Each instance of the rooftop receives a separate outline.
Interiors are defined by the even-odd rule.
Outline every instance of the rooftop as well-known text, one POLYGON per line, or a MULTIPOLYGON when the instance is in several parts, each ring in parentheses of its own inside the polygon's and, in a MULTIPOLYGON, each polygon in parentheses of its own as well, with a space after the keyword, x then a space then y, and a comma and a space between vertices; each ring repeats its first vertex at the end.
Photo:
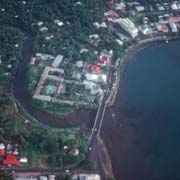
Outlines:
POLYGON ((15 155, 11 154, 7 154, 6 158, 3 160, 3 165, 14 165, 19 166, 20 165, 20 161, 18 160, 17 159, 15 155))

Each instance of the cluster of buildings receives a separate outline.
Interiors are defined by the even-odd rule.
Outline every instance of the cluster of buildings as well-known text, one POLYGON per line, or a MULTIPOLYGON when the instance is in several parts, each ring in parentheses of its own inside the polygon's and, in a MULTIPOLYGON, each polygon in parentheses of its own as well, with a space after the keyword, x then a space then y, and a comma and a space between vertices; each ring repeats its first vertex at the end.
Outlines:
MULTIPOLYGON (((70 84, 73 88, 73 85, 84 87, 84 89, 88 91, 92 96, 102 96, 103 92, 102 84, 107 84, 107 73, 109 72, 104 72, 102 68, 110 66, 112 56, 114 55, 112 51, 103 50, 100 54, 98 59, 92 64, 88 64, 81 60, 76 61, 75 64, 71 64, 74 68, 72 77, 65 77, 65 73, 64 69, 60 68, 62 63, 63 63, 64 59, 63 55, 58 55, 55 57, 49 54, 36 53, 34 58, 33 56, 30 63, 35 66, 37 60, 42 64, 41 62, 50 62, 48 66, 44 63, 44 69, 42 73, 32 98, 44 101, 60 103, 71 105, 75 105, 76 101, 65 97, 67 84, 70 84), (58 98, 61 94, 65 96, 63 99, 58 98)), ((96 39, 95 41, 96 35, 90 35, 90 39, 93 39, 92 43, 97 43, 96 39)), ((82 93, 74 92, 77 96, 84 96, 83 91, 80 92, 82 93)), ((87 52, 87 49, 82 49, 80 54, 87 52)), ((82 101, 77 102, 83 104, 88 104, 88 102, 82 101)))
MULTIPOLYGON (((110 6, 111 10, 108 11, 104 13, 105 18, 106 16, 107 23, 111 22, 115 25, 118 24, 122 29, 128 33, 131 38, 134 38, 138 36, 138 34, 148 35, 154 33, 161 32, 166 33, 171 32, 175 33, 179 31, 180 27, 179 12, 180 14, 180 3, 177 1, 162 3, 158 3, 153 4, 149 2, 144 4, 140 1, 136 1, 126 2, 122 1, 118 3, 116 3, 112 0, 107 0, 107 2, 110 6), (153 21, 152 23, 152 19, 147 18, 149 17, 144 16, 142 23, 138 22, 139 23, 135 25, 132 20, 130 20, 133 19, 141 13, 145 13, 147 12, 156 12, 156 14, 161 14, 158 16, 159 20, 160 21, 153 21), (127 17, 131 16, 131 18, 132 19, 127 17)), ((116 41, 121 45, 122 43, 117 39, 116 41)))
POLYGON ((99 175, 100 174, 87 174, 83 173, 85 174, 77 174, 72 176, 72 180, 100 180, 101 179, 99 175))
MULTIPOLYGON (((116 3, 116 4, 113 10, 109 10, 103 14, 108 22, 106 23, 108 23, 112 22, 114 25, 118 25, 125 31, 129 34, 131 38, 136 38, 134 37, 138 36, 139 31, 138 29, 132 21, 128 18, 127 17, 125 18, 120 17, 119 12, 119 10, 125 10, 126 5, 123 3, 116 3)), ((118 38, 117 41, 120 41, 118 38)))
MULTIPOLYGON (((92 173, 94 174, 81 173, 76 174, 72 175, 72 180, 101 180, 100 175, 98 174, 92 173)), ((50 174, 52 175, 44 175, 36 176, 26 177, 28 176, 24 177, 16 177, 13 179, 18 180, 54 180, 56 179, 56 175, 52 174, 54 175, 50 174)))
POLYGON ((54 175, 40 175, 42 176, 38 176, 24 177, 16 177, 13 179, 18 180, 55 180, 56 176, 54 175))
POLYGON ((23 164, 28 162, 27 158, 25 157, 20 158, 19 155, 18 147, 17 143, 16 145, 7 144, 6 146, 4 143, 0 143, 0 161, 1 165, 8 166, 18 166, 23 165, 23 164))

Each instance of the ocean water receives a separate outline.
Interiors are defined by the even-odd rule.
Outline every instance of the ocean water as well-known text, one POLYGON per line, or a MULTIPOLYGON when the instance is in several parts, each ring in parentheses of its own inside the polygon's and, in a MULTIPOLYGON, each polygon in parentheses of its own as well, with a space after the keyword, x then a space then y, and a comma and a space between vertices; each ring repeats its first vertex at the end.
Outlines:
MULTIPOLYGON (((160 180, 167 179, 171 180, 176 179, 180 179, 180 42, 176 41, 168 44, 157 44, 150 47, 137 54, 129 63, 123 77, 123 93, 119 100, 122 107, 124 106, 132 112, 132 114, 127 113, 127 118, 132 118, 131 122, 137 130, 137 135, 135 132, 136 142, 132 147, 139 152, 137 152, 139 159, 136 163, 141 162, 141 170, 136 170, 143 174, 145 179, 158 179, 160 180)), ((136 174, 129 179, 133 179, 143 178, 142 174, 136 178, 136 174)))
POLYGON ((113 118, 109 115, 105 121, 103 136, 111 157, 115 175, 117 180, 180 180, 180 41, 174 41, 167 44, 163 43, 155 44, 143 50, 133 57, 128 63, 122 75, 121 88, 114 107, 110 108, 109 112, 113 112, 117 115, 113 118), (109 122, 111 118, 111 124, 109 122))

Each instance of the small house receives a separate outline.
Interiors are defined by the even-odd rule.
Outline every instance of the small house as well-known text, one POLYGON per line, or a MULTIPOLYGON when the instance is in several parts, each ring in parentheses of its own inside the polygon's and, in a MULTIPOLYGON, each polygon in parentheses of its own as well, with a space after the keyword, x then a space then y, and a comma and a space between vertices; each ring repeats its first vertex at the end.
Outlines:
POLYGON ((105 17, 110 18, 118 18, 119 16, 115 11, 111 10, 110 10, 104 13, 104 15, 105 17))
POLYGON ((72 152, 74 156, 78 156, 79 154, 79 149, 78 148, 74 148, 72 151, 72 152))
POLYGON ((82 68, 84 66, 84 62, 82 61, 76 61, 76 67, 78 68, 82 68))
POLYGON ((86 73, 85 76, 87 80, 92 81, 98 81, 99 77, 97 74, 94 74, 86 73))
POLYGON ((0 143, 0 156, 4 156, 5 154, 5 147, 4 143, 0 143))
POLYGON ((21 158, 20 159, 20 163, 27 163, 28 161, 29 160, 25 157, 21 158))
POLYGON ((135 6, 136 11, 139 12, 143 12, 145 10, 144 6, 138 5, 140 6, 135 6))
POLYGON ((97 65, 101 66, 105 66, 110 63, 110 58, 107 56, 100 56, 100 57, 96 62, 97 65))
POLYGON ((55 180, 55 175, 48 175, 48 180, 55 180))
POLYGON ((48 180, 47 176, 41 176, 40 175, 39 180, 48 180))
POLYGON ((7 154, 4 160, 3 161, 3 165, 10 165, 19 166, 20 165, 20 161, 18 160, 17 159, 15 155, 13 154, 7 154))
POLYGON ((91 69, 93 73, 98 74, 101 72, 101 68, 99 66, 93 65, 91 69))

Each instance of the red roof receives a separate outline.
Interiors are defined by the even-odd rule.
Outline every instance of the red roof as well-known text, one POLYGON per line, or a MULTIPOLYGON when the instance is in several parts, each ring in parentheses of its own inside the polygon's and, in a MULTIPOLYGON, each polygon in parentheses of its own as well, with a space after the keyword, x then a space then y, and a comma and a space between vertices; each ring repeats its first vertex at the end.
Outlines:
POLYGON ((100 38, 93 38, 91 42, 95 45, 99 43, 100 42, 100 38))
POLYGON ((111 10, 110 9, 107 13, 107 16, 111 18, 119 17, 119 16, 115 11, 111 10))
POLYGON ((85 68, 87 69, 93 66, 91 65, 93 64, 85 64, 85 68))
POLYGON ((119 9, 122 13, 125 13, 126 12, 126 8, 123 8, 119 9))
POLYGON ((114 0, 107 0, 107 3, 110 4, 114 4, 114 0))
POLYGON ((171 21, 175 23, 180 22, 180 17, 171 17, 170 16, 169 21, 171 21))
POLYGON ((19 166, 20 164, 19 160, 17 160, 15 155, 11 154, 7 154, 6 159, 3 160, 3 165, 14 165, 19 166))
POLYGON ((0 149, 0 156, 3 156, 5 154, 5 150, 4 149, 0 149))
POLYGON ((103 56, 97 60, 97 64, 100 65, 105 65, 110 62, 108 61, 110 60, 109 57, 105 56, 103 56))
POLYGON ((165 32, 169 32, 169 30, 166 24, 160 24, 161 26, 162 31, 165 32))
POLYGON ((102 56, 101 58, 103 61, 108 62, 109 61, 109 57, 105 56, 102 56))
POLYGON ((92 71, 95 73, 100 73, 101 69, 99 66, 92 66, 92 71))

